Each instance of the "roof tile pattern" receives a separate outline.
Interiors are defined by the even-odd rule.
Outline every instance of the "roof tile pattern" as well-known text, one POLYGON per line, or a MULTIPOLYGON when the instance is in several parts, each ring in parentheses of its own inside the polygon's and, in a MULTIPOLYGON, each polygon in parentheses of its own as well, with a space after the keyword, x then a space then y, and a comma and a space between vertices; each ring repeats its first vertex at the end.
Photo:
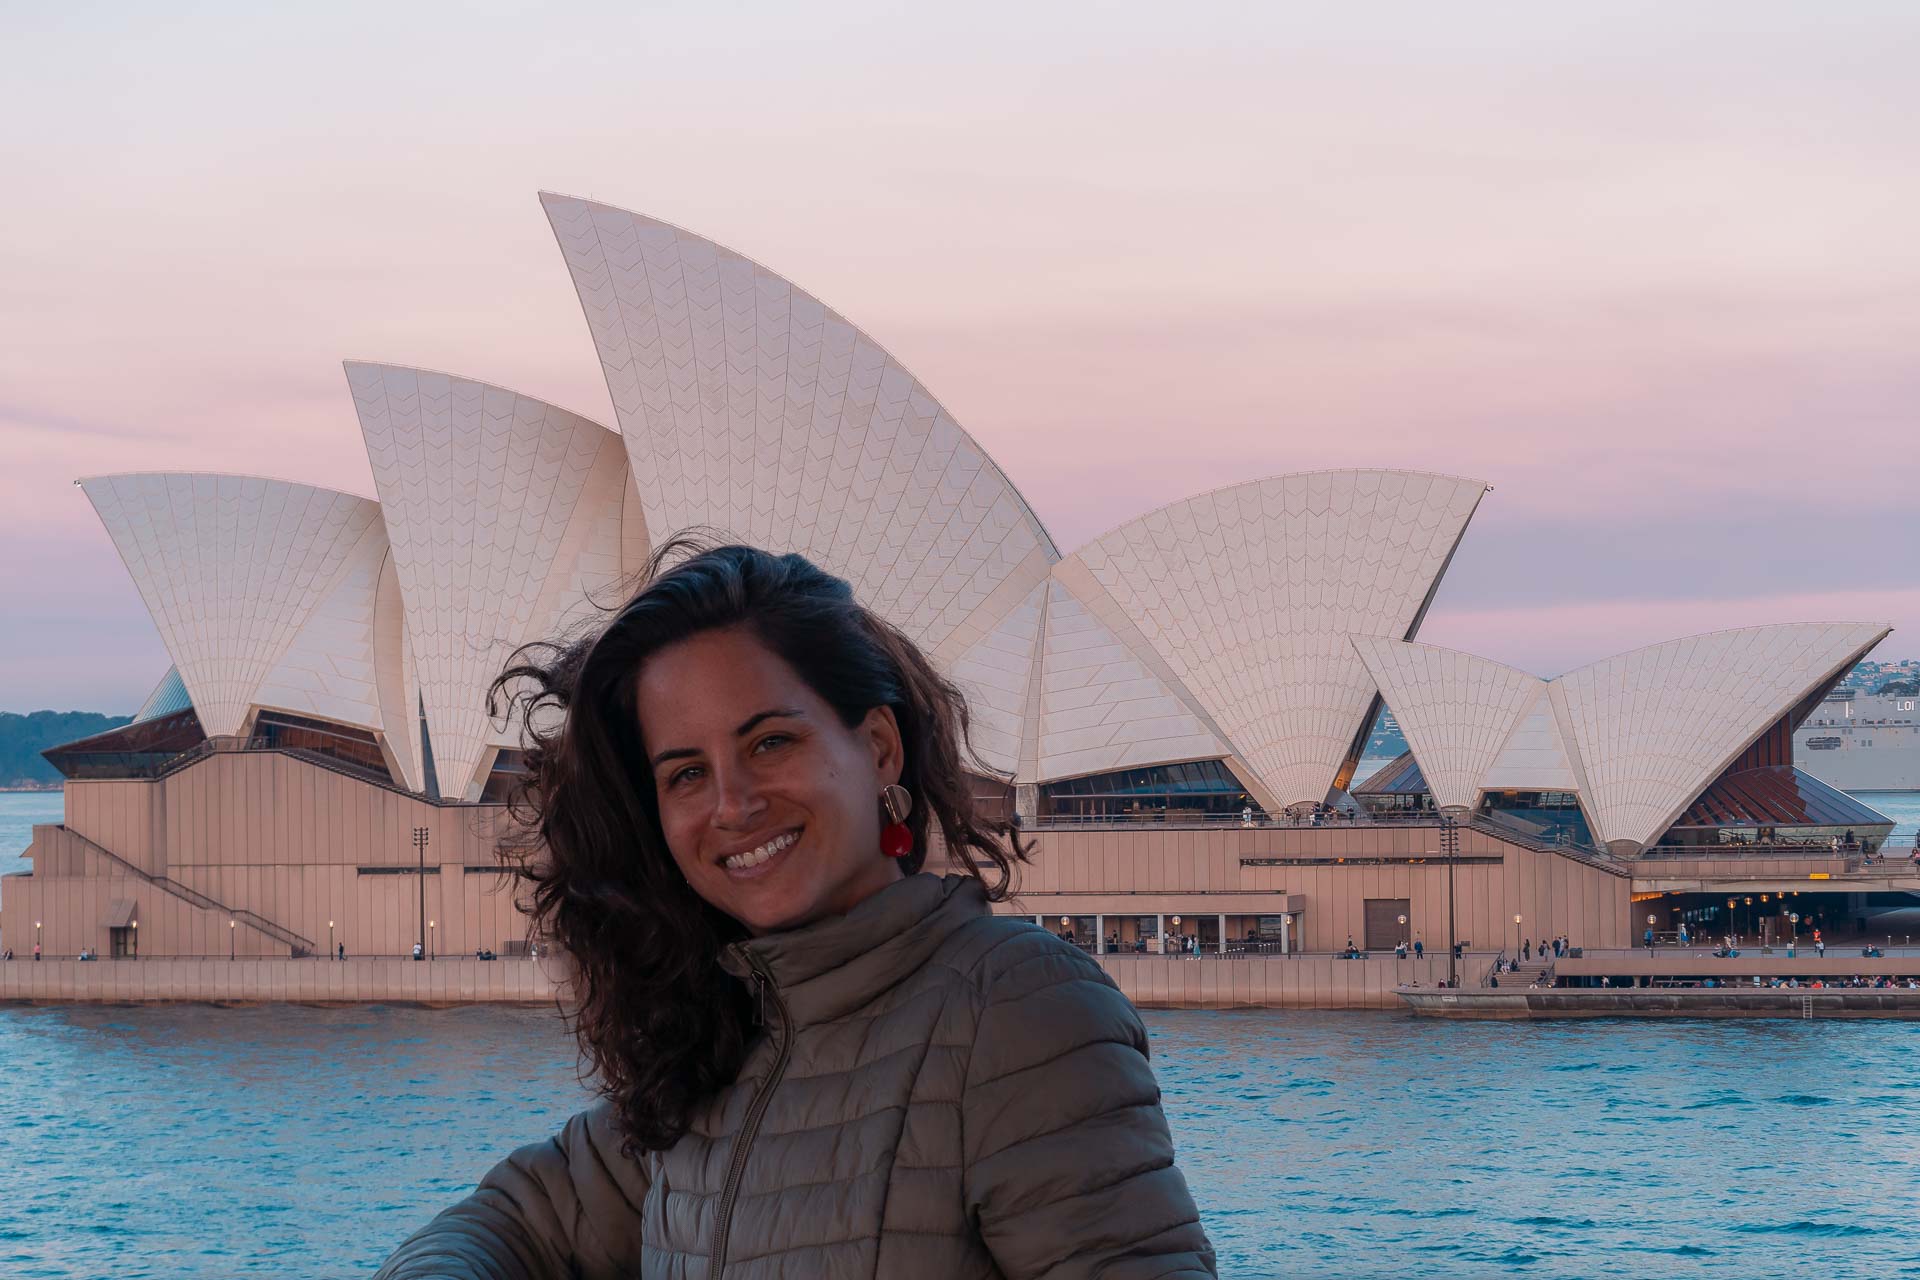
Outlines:
POLYGON ((497 733, 486 712, 486 689, 517 645, 549 635, 560 611, 573 604, 546 590, 553 575, 572 572, 563 543, 579 551, 609 506, 617 520, 621 486, 598 485, 598 504, 582 502, 604 453, 620 451, 614 435, 586 418, 502 388, 437 372, 349 362, 346 370, 380 498, 405 608, 406 630, 426 714, 441 794, 458 798, 474 790, 497 733), (541 617, 543 599, 553 606, 541 617))
POLYGON ((1484 776, 1521 718, 1538 702, 1547 682, 1497 662, 1445 648, 1384 638, 1356 636, 1351 640, 1393 712, 1438 806, 1470 809, 1477 804, 1484 776))
POLYGON ((1760 734, 1789 709, 1860 658, 1887 634, 1887 626, 1869 623, 1817 623, 1752 627, 1673 640, 1611 657, 1556 678, 1550 689, 1563 711, 1585 774, 1587 811, 1601 841, 1632 851, 1657 839, 1695 797, 1760 734))
POLYGON ((1041 633, 1046 584, 1036 585, 1022 602, 1006 613, 995 628, 953 662, 950 675, 966 695, 971 719, 971 744, 981 763, 1006 775, 1018 774, 1031 678, 1041 633))
POLYGON ((350 554, 380 518, 379 507, 369 500, 306 485, 254 477, 174 473, 136 473, 92 478, 80 482, 134 579, 209 737, 239 733, 263 679, 281 658, 350 554))
POLYGON ((378 731, 384 726, 377 686, 375 609, 378 581, 389 550, 385 527, 378 520, 369 525, 344 561, 332 584, 317 598, 312 611, 253 695, 254 703, 378 731))
POLYGON ((1226 756, 1230 750, 1210 731, 1204 718, 1138 654, 1088 610, 1066 585, 1056 580, 1049 584, 1040 707, 1038 778, 1045 781, 1142 765, 1226 756))
POLYGON ((1349 635, 1409 637, 1486 486, 1481 481, 1398 471, 1331 471, 1283 476, 1225 488, 1165 507, 1106 534, 1075 555, 1119 605, 1282 805, 1325 800, 1370 704, 1375 686, 1349 635))
POLYGON ((799 552, 852 583, 858 596, 931 652, 1037 550, 1058 559, 1046 531, 1002 472, 921 384, 865 333, 781 276, 704 238, 639 214, 565 196, 542 195, 601 359, 649 529, 656 540, 701 525, 768 549, 799 552))
POLYGON ((1568 750, 1551 702, 1549 686, 1543 683, 1530 707, 1515 724, 1512 732, 1480 782, 1485 790, 1507 789, 1578 793, 1582 788, 1575 759, 1568 750))

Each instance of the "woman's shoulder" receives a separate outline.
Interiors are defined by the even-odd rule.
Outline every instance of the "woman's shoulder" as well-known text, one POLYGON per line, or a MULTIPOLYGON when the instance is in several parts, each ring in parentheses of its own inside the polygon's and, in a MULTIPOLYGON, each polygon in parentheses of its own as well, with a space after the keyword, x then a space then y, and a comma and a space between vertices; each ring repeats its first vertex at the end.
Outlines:
POLYGON ((948 936, 935 960, 964 981, 989 1002, 1012 994, 1068 983, 1089 983, 1118 991, 1101 966, 1086 952, 1022 916, 987 913, 970 920, 948 936))

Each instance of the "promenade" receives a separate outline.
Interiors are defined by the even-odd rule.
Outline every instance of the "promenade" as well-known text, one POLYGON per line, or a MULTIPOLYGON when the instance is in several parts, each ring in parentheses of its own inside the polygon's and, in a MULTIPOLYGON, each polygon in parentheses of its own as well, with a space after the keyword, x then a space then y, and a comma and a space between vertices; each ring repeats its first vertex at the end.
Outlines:
POLYGON ((540 961, 519 958, 484 961, 466 955, 417 962, 405 957, 373 957, 331 961, 315 958, 161 958, 83 961, 70 958, 35 961, 18 959, 0 963, 0 1003, 163 1003, 167 1002, 451 1005, 480 1003, 551 1004, 556 990, 540 961))

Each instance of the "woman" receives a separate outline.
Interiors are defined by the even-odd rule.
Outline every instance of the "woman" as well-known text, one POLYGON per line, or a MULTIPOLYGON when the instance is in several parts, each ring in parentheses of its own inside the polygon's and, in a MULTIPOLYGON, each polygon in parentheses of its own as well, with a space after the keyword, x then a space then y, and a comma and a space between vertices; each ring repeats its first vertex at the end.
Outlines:
POLYGON ((560 1280, 564 1277, 844 1277, 1213 1276, 1214 1256, 1175 1158, 1138 1015, 1093 960, 1032 923, 989 913, 1028 854, 1008 827, 976 817, 963 765, 965 702, 904 636, 855 603, 848 585, 799 557, 725 545, 658 568, 691 548, 679 541, 660 550, 652 579, 599 633, 569 646, 536 646, 494 686, 514 689, 529 725, 528 778, 515 809, 540 832, 542 849, 526 867, 536 921, 571 966, 576 1033, 603 1097, 549 1140, 518 1149, 387 1259, 380 1280, 560 1280), (935 832, 959 873, 923 871, 935 832))

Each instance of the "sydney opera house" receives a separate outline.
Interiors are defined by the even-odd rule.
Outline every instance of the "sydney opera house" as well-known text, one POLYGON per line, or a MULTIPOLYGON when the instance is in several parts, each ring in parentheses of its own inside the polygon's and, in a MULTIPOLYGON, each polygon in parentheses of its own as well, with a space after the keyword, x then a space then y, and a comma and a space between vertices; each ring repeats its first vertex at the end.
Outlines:
POLYGON ((518 770, 519 726, 489 719, 484 691, 514 646, 589 620, 666 535, 695 525, 816 559, 917 640, 967 691, 975 713, 979 803, 1013 809, 1039 846, 1015 909, 1126 958, 1190 935, 1200 951, 1266 955, 1457 938, 1481 951, 1561 934, 1591 946, 1631 945, 1652 907, 1662 931, 1685 919, 1768 928, 1768 905, 1838 854, 1886 837, 1887 819, 1793 768, 1792 730, 1889 628, 1869 621, 1776 625, 1669 640, 1547 679, 1414 639, 1488 486, 1473 479, 1389 470, 1328 471, 1251 480, 1170 504, 1064 554, 1017 488, 929 391, 862 330, 769 269, 685 230, 595 202, 542 197, 605 373, 617 421, 609 426, 467 376, 350 362, 345 391, 372 462, 376 499, 275 479, 216 474, 118 474, 82 480, 173 661, 132 725, 46 753, 67 778, 64 823, 35 829, 31 870, 0 893, 0 939, 65 955, 260 956, 524 953, 527 939, 500 847, 515 840, 498 803, 518 770), (1383 704, 1393 710, 1411 751, 1360 780, 1361 753, 1383 704))

